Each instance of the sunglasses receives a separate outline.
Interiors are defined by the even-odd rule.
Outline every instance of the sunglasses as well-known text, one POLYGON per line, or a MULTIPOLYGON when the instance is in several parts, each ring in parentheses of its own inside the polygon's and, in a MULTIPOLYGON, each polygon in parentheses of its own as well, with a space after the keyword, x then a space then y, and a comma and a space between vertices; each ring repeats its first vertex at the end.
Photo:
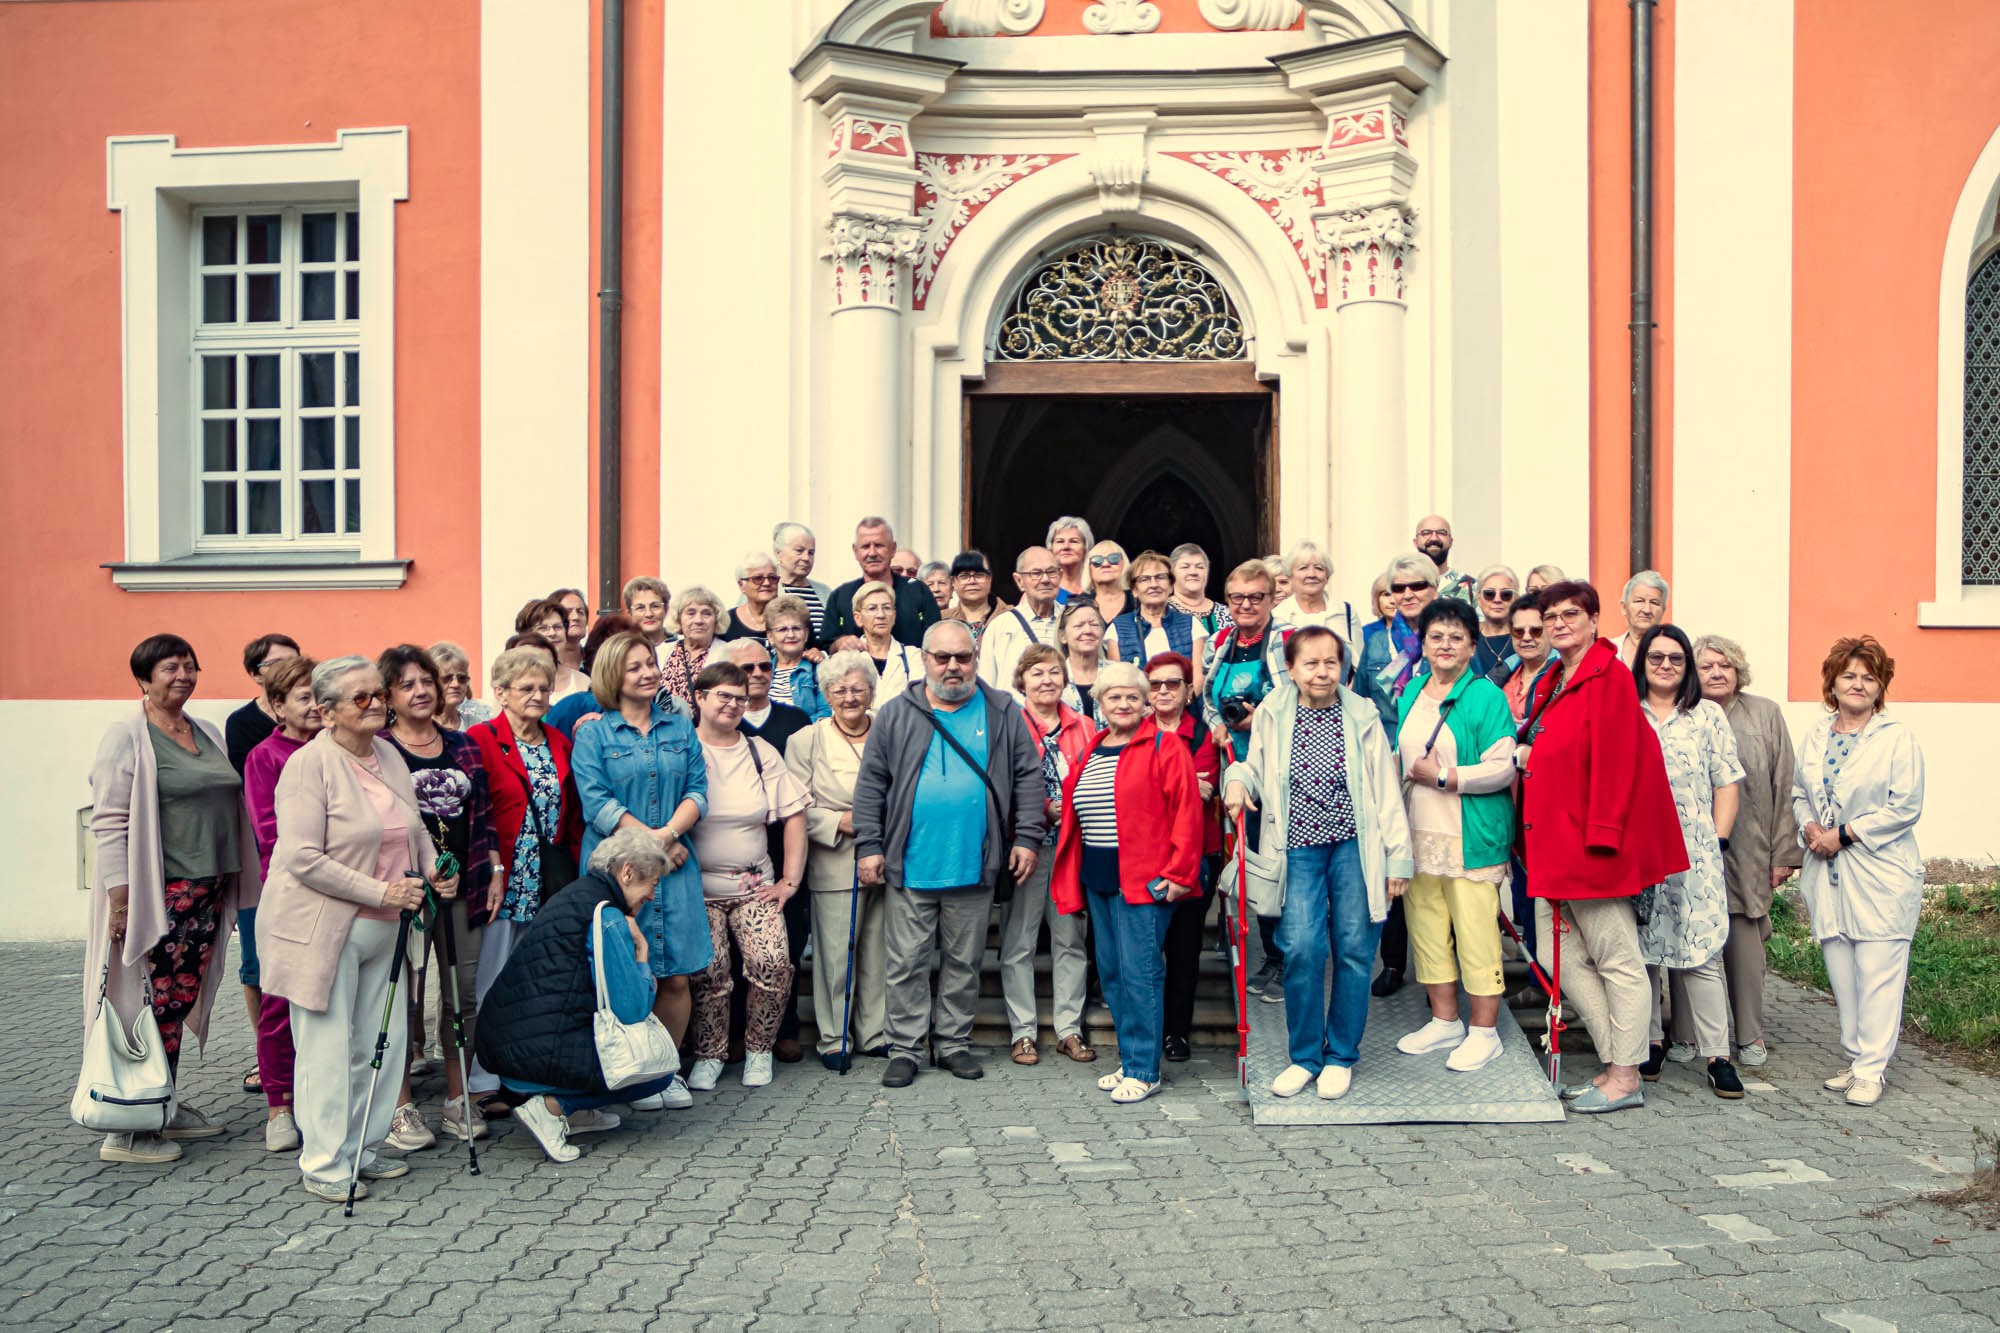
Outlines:
POLYGON ((1541 626, 1535 627, 1514 627, 1511 631, 1512 637, 1516 639, 1538 639, 1543 636, 1544 631, 1541 626))
POLYGON ((778 580, 777 574, 752 574, 744 577, 741 581, 758 584, 776 584, 778 580))
POLYGON ((1656 651, 1648 654, 1646 658, 1647 665, 1656 667, 1665 666, 1679 667, 1685 665, 1686 659, 1684 655, 1679 653, 1665 653, 1656 651))
POLYGON ((376 703, 387 701, 387 691, 375 691, 359 691, 347 697, 346 701, 358 710, 366 710, 373 707, 376 703))
POLYGON ((1114 567, 1123 563, 1123 558, 1114 554, 1105 554, 1089 557, 1089 563, 1091 567, 1096 568, 1114 567))
POLYGON ((469 673, 448 673, 441 677, 442 683, 468 684, 471 678, 469 673))
POLYGON ((977 660, 977 651, 957 652, 938 652, 926 650, 925 654, 940 666, 959 665, 971 665, 977 660))
POLYGON ((773 667, 767 662, 765 663, 754 663, 745 665, 741 668, 748 674, 772 674, 773 667))
POLYGON ((1407 583, 1399 582, 1390 584, 1389 591, 1394 594, 1400 595, 1417 592, 1433 585, 1420 581, 1407 583))
POLYGON ((1480 594, 1482 598, 1489 601, 1510 602, 1515 599, 1516 595, 1515 591, 1504 589, 1483 589, 1480 594))
POLYGON ((1182 678, 1149 680, 1149 688, 1153 693, 1165 690, 1176 690, 1184 686, 1187 682, 1182 678))

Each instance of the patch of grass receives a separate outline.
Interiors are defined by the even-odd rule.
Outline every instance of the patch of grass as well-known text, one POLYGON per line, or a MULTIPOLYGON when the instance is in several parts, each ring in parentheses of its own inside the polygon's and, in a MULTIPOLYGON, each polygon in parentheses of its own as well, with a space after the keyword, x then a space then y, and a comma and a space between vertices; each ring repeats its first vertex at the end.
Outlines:
MULTIPOLYGON (((1946 884, 1927 889, 1911 951, 1909 983, 1905 1003, 1905 1026, 1945 1049, 1970 1055, 1986 1065, 2000 1059, 2000 887, 1946 884)), ((1792 980, 1826 990, 1830 988, 1820 949, 1813 943, 1803 908, 1793 890, 1777 896, 1772 907, 1772 936, 1766 951, 1772 970, 1792 980)))

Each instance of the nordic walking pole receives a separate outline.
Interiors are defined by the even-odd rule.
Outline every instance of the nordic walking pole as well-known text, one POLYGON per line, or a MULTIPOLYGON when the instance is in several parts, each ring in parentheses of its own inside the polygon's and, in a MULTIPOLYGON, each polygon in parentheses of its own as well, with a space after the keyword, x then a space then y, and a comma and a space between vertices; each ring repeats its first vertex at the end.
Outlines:
POLYGON ((1238 1013, 1237 1034, 1237 1062, 1240 1087, 1248 1088, 1248 1065, 1247 1054, 1249 1033, 1247 999, 1248 933, 1247 916, 1247 833, 1245 816, 1238 812, 1235 823, 1238 875, 1236 913, 1230 927, 1233 977, 1235 984, 1238 1013))
POLYGON ((843 987, 843 1009, 838 1074, 844 1076, 850 1071, 852 1057, 849 1051, 854 975, 854 956, 857 932, 859 883, 858 862, 850 895, 850 917, 845 976, 843 987))
MULTIPOLYGON (((440 904, 435 919, 438 924, 440 945, 450 993, 452 1031, 460 1075, 462 1124, 465 1131, 470 1174, 477 1176, 480 1172, 474 1142, 471 1100, 462 997, 457 969, 456 939, 449 904, 440 904)), ((440 865, 440 878, 447 878, 440 865)), ((441 863, 450 853, 445 853, 440 858, 441 863)))
MULTIPOLYGON (((389 1025, 394 1014, 397 985, 407 960, 408 937, 415 913, 407 909, 399 912, 399 922, 382 1021, 369 1066, 374 1075, 379 1076, 388 1043, 389 1025)), ((357 1145, 343 1215, 351 1218, 360 1175, 362 1156, 369 1150, 365 1140, 379 1077, 372 1076, 369 1081, 362 1122, 363 1142, 357 1145)), ((420 882, 422 877, 410 876, 420 882)))

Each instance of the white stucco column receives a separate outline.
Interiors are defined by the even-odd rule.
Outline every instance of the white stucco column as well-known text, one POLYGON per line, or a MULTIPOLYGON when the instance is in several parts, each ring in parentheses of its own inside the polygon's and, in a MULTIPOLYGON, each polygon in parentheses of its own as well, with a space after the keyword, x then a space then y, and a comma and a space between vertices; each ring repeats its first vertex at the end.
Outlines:
POLYGON ((1334 398, 1340 463, 1334 500, 1336 559, 1354 586, 1362 588, 1394 553, 1407 549, 1410 525, 1405 400, 1406 306, 1404 300, 1406 265, 1413 247, 1411 215, 1401 204, 1387 204, 1371 209, 1346 211, 1320 220, 1320 237, 1329 253, 1334 286, 1337 378, 1334 398))
POLYGON ((832 310, 830 319, 827 414, 814 442, 813 521, 821 532, 844 533, 863 515, 885 515, 902 527, 902 410, 904 399, 902 340, 903 294, 907 284, 907 265, 922 236, 916 220, 851 212, 836 215, 829 223, 829 245, 825 255, 830 267, 832 310))

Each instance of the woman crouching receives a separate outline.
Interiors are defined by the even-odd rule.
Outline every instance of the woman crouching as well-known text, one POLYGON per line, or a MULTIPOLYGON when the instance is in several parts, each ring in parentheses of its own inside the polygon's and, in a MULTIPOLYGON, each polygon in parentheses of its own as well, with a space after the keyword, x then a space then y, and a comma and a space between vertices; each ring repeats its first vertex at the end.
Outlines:
POLYGON ((650 900, 669 863, 664 847, 649 830, 627 826, 598 842, 582 879, 548 901, 522 935, 483 1003, 475 1041, 482 1067, 499 1075, 510 1097, 526 1097, 515 1112, 553 1161, 570 1162, 581 1154, 569 1141, 572 1135, 616 1128, 620 1118, 600 1109, 617 1102, 636 1102, 666 1091, 676 1072, 613 1091, 603 1081, 592 1024, 598 1005, 593 928, 599 904, 610 904, 602 937, 605 993, 621 1024, 643 1023, 653 1007, 655 989, 646 940, 633 917, 650 900))

